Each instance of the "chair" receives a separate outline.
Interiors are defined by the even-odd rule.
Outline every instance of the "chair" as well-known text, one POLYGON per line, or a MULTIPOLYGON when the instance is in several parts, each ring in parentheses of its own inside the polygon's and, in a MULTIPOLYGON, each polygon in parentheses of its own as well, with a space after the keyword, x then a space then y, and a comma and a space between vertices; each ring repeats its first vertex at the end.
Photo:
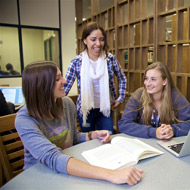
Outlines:
MULTIPOLYGON (((69 95, 70 99, 71 98, 75 105, 76 105, 77 100, 78 96, 79 95, 69 95)), ((77 116, 77 127, 80 132, 81 132, 81 129, 78 118, 77 116)))
POLYGON ((12 178, 18 174, 23 171, 24 161, 24 149, 23 144, 15 128, 14 123, 16 115, 16 113, 14 114, 12 114, 0 117, 0 160, 3 170, 3 171, 6 181, 8 181, 12 178))
POLYGON ((9 87, 9 84, 0 84, 0 87, 9 87))

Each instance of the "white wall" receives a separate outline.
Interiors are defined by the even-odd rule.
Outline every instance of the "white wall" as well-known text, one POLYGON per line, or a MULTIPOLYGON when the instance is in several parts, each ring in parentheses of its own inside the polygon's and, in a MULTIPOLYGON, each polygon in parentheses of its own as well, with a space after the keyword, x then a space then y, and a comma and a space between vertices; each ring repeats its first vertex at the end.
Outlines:
MULTIPOLYGON (((54 0, 20 0, 21 24, 37 26, 54 27, 58 27, 58 1, 54 0), (35 9, 36 5, 39 8, 35 9), (43 6, 45 2, 45 6, 43 6)), ((63 76, 65 76, 68 67, 70 62, 76 55, 76 47, 75 40, 76 36, 75 29, 75 0, 61 0, 61 20, 62 52, 62 60, 63 76)), ((1 0, 0 6, 0 22, 4 23, 15 24, 17 19, 15 19, 15 12, 16 0, 1 0), (11 7, 11 10, 14 10, 13 14, 10 13, 9 7, 11 7), (3 8, 3 13, 1 10, 2 6, 3 8), (7 12, 11 14, 8 15, 7 12), (3 6, 2 5, 3 2, 3 6)), ((0 84, 8 84, 11 86, 21 86, 21 78, 0 78, 0 84)), ((76 81, 69 94, 77 94, 76 81)))
POLYGON ((48 26, 51 27, 59 27, 59 19, 58 4, 58 0, 19 0, 20 8, 20 20, 22 25, 43 26, 46 27, 48 26))
POLYGON ((43 43, 43 34, 42 30, 29 30, 25 29, 23 30, 22 31, 22 35, 24 54, 24 61, 25 65, 32 62, 36 60, 44 60, 44 47, 42 41, 43 43), (31 45, 28 45, 29 44, 31 45))
MULTIPOLYGON (((66 72, 71 60, 76 56, 76 45, 75 41, 76 35, 75 12, 75 0, 61 0, 61 16, 62 24, 61 22, 62 40, 62 56, 63 76, 65 76, 66 72)), ((77 94, 77 85, 76 80, 69 94, 70 95, 77 94)))
POLYGON ((17 0, 0 0, 0 23, 14 24, 18 24, 18 20, 17 5, 17 0))

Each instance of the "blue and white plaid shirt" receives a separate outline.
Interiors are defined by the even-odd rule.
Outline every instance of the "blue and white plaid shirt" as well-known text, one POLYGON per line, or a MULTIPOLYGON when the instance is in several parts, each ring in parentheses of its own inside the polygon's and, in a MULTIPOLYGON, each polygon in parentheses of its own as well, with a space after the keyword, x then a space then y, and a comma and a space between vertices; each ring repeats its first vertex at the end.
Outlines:
MULTIPOLYGON (((117 99, 121 104, 125 98, 126 84, 127 81, 125 75, 122 70, 117 59, 116 60, 116 56, 109 53, 107 59, 108 70, 109 80, 109 84, 111 96, 112 101, 117 99), (118 80, 119 84, 119 97, 117 98, 115 89, 114 78, 114 74, 115 74, 118 80)), ((77 56, 71 61, 66 74, 66 83, 64 86, 65 91, 66 95, 68 94, 77 76, 77 82, 79 93, 81 88, 80 78, 80 74, 82 62, 82 54, 81 54, 77 56)), ((78 111, 80 116, 82 117, 81 102, 81 94, 79 94, 76 105, 77 107, 77 111, 78 111)))

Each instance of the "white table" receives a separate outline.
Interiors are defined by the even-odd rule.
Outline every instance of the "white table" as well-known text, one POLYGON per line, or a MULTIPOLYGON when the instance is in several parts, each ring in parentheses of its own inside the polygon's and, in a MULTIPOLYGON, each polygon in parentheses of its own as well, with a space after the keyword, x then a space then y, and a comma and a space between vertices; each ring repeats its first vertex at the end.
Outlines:
MULTIPOLYGON (((182 158, 177 158, 162 148, 156 143, 157 139, 148 139, 138 138, 141 140, 164 152, 164 154, 159 156, 140 161, 135 167, 144 170, 143 180, 134 186, 130 186, 126 184, 122 185, 116 185, 106 181, 90 179, 81 178, 63 174, 57 173, 53 171, 47 167, 39 163, 28 169, 17 176, 11 180, 0 189, 3 190, 76 190, 116 190, 123 189, 156 190, 190 190, 190 155, 182 158)), ((85 161, 81 154, 82 151, 90 149, 102 145, 98 140, 93 140, 88 142, 87 142, 74 146, 63 151, 65 153, 71 155, 76 158, 85 161)), ((179 140, 185 137, 178 137, 179 140)))

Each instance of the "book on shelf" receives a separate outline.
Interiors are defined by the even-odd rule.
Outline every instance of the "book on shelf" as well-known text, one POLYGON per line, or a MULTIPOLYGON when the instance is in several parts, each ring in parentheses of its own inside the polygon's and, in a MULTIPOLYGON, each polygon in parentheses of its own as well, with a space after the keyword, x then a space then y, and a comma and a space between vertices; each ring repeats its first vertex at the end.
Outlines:
POLYGON ((138 163, 138 161, 144 159, 163 154, 163 152, 135 138, 131 138, 120 136, 115 136, 111 141, 111 143, 105 144, 96 148, 91 149, 83 152, 81 153, 84 158, 92 165, 101 167, 113 170, 122 168, 132 166, 138 163))

